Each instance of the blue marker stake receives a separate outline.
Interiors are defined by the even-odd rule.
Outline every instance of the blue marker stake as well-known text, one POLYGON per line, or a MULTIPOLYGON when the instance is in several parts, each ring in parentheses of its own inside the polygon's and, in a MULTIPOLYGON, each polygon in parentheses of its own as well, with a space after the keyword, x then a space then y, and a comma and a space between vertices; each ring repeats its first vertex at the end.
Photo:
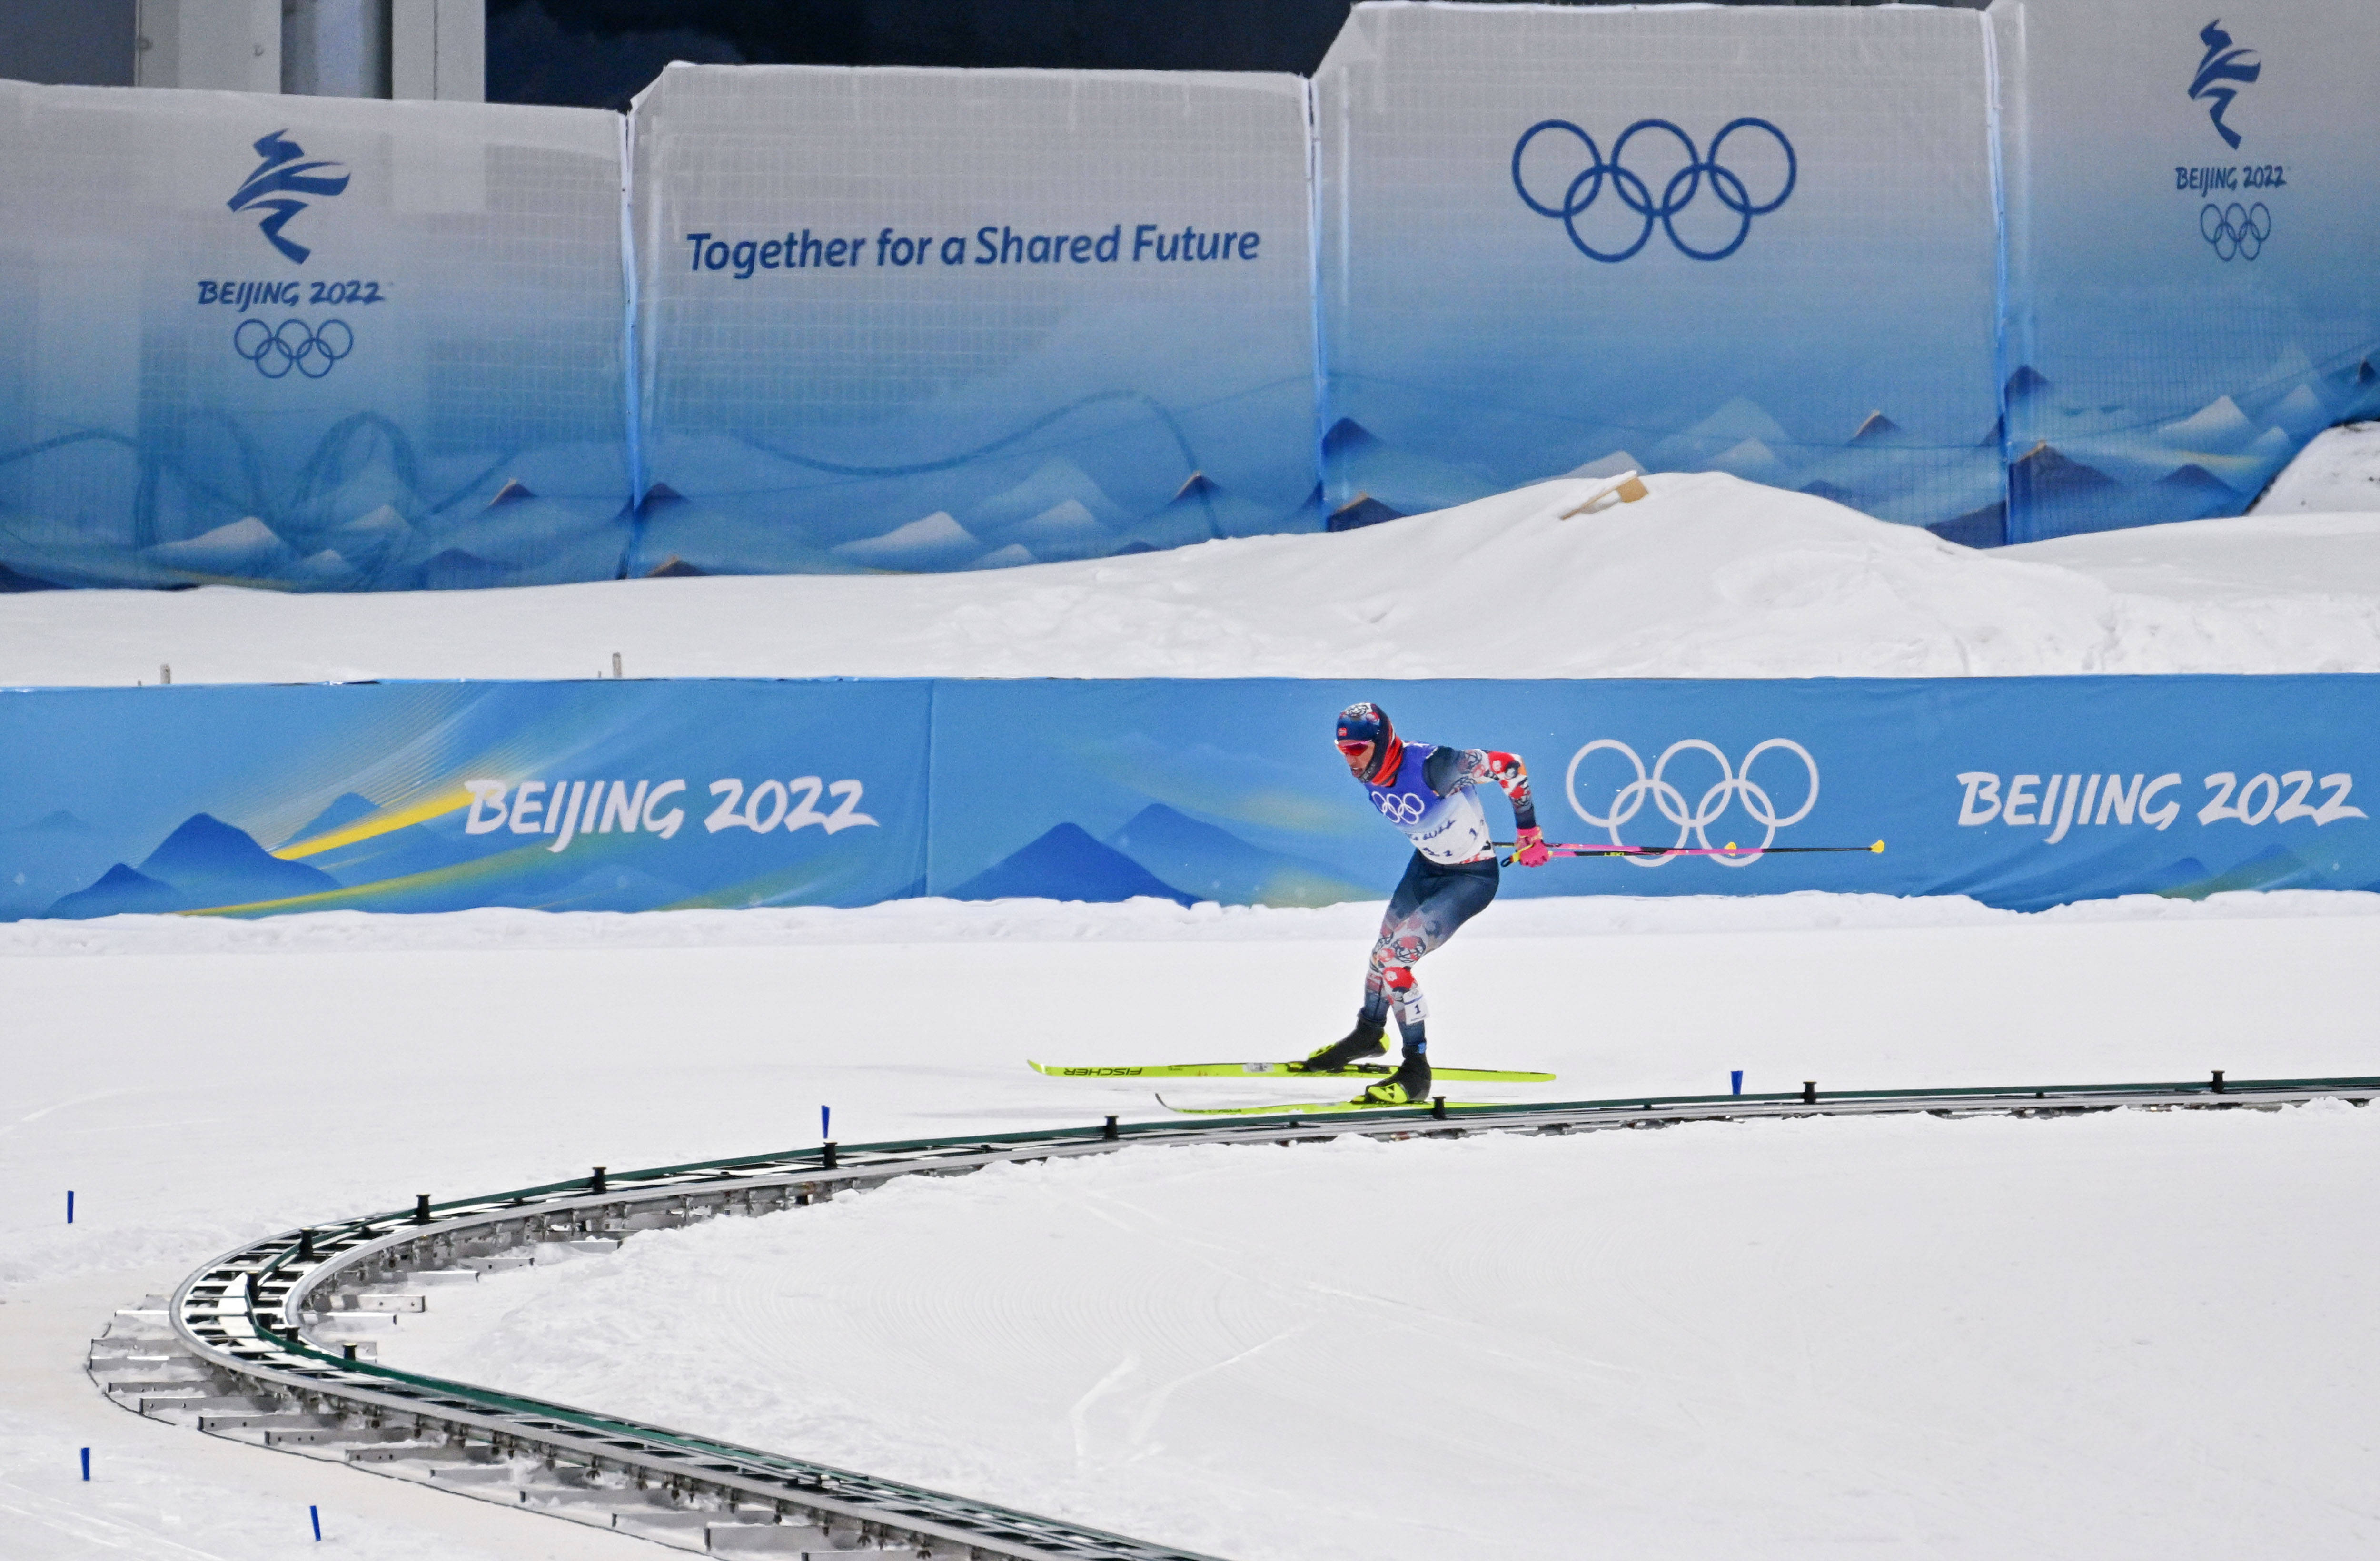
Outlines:
POLYGON ((67 1223, 70 1225, 74 1223, 75 1210, 75 1193, 70 1189, 67 1193, 67 1223))
POLYGON ((821 1105, 821 1140, 824 1141, 832 1137, 830 1131, 831 1107, 827 1106, 821 1105))
POLYGON ((320 1543, 322 1537, 318 1506, 310 1506, 309 1510, 315 1542, 320 1543))
POLYGON ((80 1450, 81 1480, 87 1483, 91 1479, 91 1449, 83 1446, 80 1450))
POLYGON ((1731 1071, 1730 1079, 1730 1094, 1734 1095, 1741 1095, 1742 1092, 1743 1071, 1739 1070, 1731 1071))

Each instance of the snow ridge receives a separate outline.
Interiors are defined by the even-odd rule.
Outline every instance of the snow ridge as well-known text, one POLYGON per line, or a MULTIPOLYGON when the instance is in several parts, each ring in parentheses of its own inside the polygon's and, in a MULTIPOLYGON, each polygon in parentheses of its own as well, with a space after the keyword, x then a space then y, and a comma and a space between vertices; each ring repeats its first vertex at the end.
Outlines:
MULTIPOLYGON (((366 678, 572 678, 602 675, 616 650, 632 676, 1357 677, 1916 676, 2380 672, 2380 514, 2277 513, 2141 528, 1981 552, 1807 495, 1707 472, 1648 477, 1648 500, 1565 519, 1602 482, 1573 477, 1342 534, 1257 537, 1085 562, 935 575, 845 575, 660 579, 479 591, 292 596, 214 586, 184 592, 39 592, 0 597, 0 684, 128 684, 170 660, 178 682, 335 681, 366 678)), ((957 523, 929 516, 908 540, 929 549, 977 545, 957 523)))

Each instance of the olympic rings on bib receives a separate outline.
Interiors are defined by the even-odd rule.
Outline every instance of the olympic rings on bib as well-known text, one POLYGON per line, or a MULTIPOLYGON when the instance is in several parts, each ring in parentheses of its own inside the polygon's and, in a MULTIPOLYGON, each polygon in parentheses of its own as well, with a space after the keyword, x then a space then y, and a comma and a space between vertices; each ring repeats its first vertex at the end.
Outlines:
POLYGON ((1679 251, 1697 260, 1719 260, 1734 253, 1745 242, 1754 218, 1777 211, 1791 194, 1798 177, 1798 161, 1790 141, 1777 127, 1763 119, 1747 116, 1731 120, 1714 137, 1707 159, 1699 153, 1692 138, 1671 122, 1655 117, 1637 121, 1621 133, 1607 162, 1594 138, 1568 120, 1548 119, 1532 126, 1517 141, 1512 158, 1512 179, 1524 202, 1537 214, 1561 221, 1573 246, 1591 260, 1612 264, 1631 259, 1648 243, 1657 221, 1679 251), (1521 172, 1524 154, 1538 136, 1548 131, 1562 131, 1578 139, 1586 161, 1556 202, 1541 200, 1529 188, 1521 172), (1739 131, 1760 131, 1772 138, 1785 157, 1785 178, 1773 199, 1755 202, 1743 177, 1720 161, 1726 141, 1739 131), (1597 249, 1580 234, 1577 220, 1601 198, 1608 181, 1617 200, 1642 220, 1635 240, 1619 250, 1597 249), (1695 201, 1706 180, 1717 204, 1736 215, 1737 228, 1731 239, 1715 249, 1699 249, 1679 236, 1673 218, 1695 201), (1644 132, 1661 132, 1674 139, 1684 153, 1684 164, 1669 175, 1658 199, 1645 178, 1623 164, 1632 141, 1644 132))
POLYGON ((2273 229, 2269 210, 2261 200, 2245 209, 2235 202, 2222 209, 2210 202, 2203 207, 2200 224, 2203 237, 2214 248, 2219 259, 2227 262, 2236 257, 2253 261, 2273 229))
POLYGON ((243 320, 234 331, 235 353, 251 363, 262 376, 274 381, 285 377, 293 368, 309 379, 321 379, 354 348, 353 330, 339 319, 328 319, 316 328, 293 317, 275 330, 254 319, 243 320))
MULTIPOLYGON (((1608 829, 1612 845, 1623 845, 1620 829, 1639 812, 1649 795, 1662 817, 1680 829, 1672 852, 1686 849, 1690 839, 1706 851, 1714 849, 1706 832, 1740 799, 1751 820, 1766 830, 1757 846, 1747 847, 1742 855, 1714 855, 1706 859, 1729 867, 1749 866, 1774 841, 1779 829, 1802 821, 1813 810, 1819 793, 1818 767, 1807 750, 1794 741, 1773 737, 1752 747, 1739 767, 1731 766, 1720 748, 1703 739, 1682 740, 1664 750, 1648 775, 1638 755, 1625 744, 1607 738, 1592 741, 1574 753, 1565 775, 1565 790, 1573 811, 1588 825, 1608 829), (1753 765, 1769 750, 1780 750, 1799 757, 1807 771, 1808 791, 1799 808, 1780 817, 1768 793, 1752 779, 1753 765), (1581 804, 1575 789, 1580 764, 1591 755, 1607 749, 1624 756, 1636 779, 1619 787, 1608 813, 1597 814, 1581 804), (1690 809, 1683 793, 1666 779, 1666 768, 1680 753, 1690 750, 1707 755, 1718 767, 1719 777, 1690 809)), ((1677 858, 1666 854, 1626 857, 1634 865, 1654 868, 1677 858)))
POLYGON ((1390 821, 1401 826, 1407 826, 1419 822, 1427 809, 1421 799, 1409 793, 1400 793, 1375 790, 1371 794, 1376 806, 1390 821))

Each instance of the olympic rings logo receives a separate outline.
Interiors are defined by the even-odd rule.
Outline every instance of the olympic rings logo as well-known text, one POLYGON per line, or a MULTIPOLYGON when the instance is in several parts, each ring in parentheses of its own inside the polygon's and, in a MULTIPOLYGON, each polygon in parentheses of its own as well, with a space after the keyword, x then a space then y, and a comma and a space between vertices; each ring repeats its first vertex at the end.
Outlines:
POLYGON ((309 379, 321 379, 354 348, 353 330, 339 319, 330 319, 314 328, 293 317, 275 330, 254 319, 244 320, 236 327, 233 343, 237 355, 251 363, 269 381, 281 379, 294 369, 309 379))
POLYGON ((2222 209, 2210 202, 2203 207, 2200 224, 2203 237, 2214 248, 2220 260, 2227 262, 2235 258, 2255 260, 2264 242, 2269 238, 2273 224, 2268 208, 2260 200, 2244 210, 2236 201, 2222 209))
POLYGON ((1427 809, 1419 798, 1409 794, 1376 791, 1371 793, 1375 805, 1382 814, 1394 823, 1403 826, 1418 822, 1427 809))
MULTIPOLYGON (((1587 824, 1609 830, 1612 845, 1622 845, 1621 828, 1638 814, 1648 796, 1662 817, 1680 829, 1671 853, 1686 849, 1690 839, 1706 852, 1713 849, 1707 831, 1739 799, 1752 821, 1766 830, 1757 846, 1746 848, 1742 855, 1717 854, 1706 858, 1729 868, 1748 866, 1774 841, 1778 830, 1801 821, 1812 812, 1819 793, 1819 769, 1808 750, 1791 740, 1772 737, 1752 747, 1738 768, 1715 744, 1701 739, 1682 740, 1664 750, 1648 774, 1639 756, 1625 744, 1609 738, 1592 741, 1574 753, 1565 775, 1565 790, 1573 811, 1587 824), (1581 804, 1576 790, 1579 767, 1589 756, 1607 749, 1623 756, 1634 773, 1634 780, 1619 785, 1608 813, 1597 814, 1581 804), (1798 809, 1780 816, 1768 792, 1753 780, 1753 768, 1771 749, 1791 754, 1806 768, 1808 790, 1798 809), (1707 755, 1718 766, 1718 777, 1690 808, 1684 793, 1665 777, 1669 765, 1687 750, 1707 755)), ((1626 857, 1638 867, 1656 867, 1677 858, 1666 854, 1626 857)))
POLYGON ((1567 120, 1547 119, 1530 127, 1516 143, 1512 159, 1512 183, 1525 204, 1537 214, 1561 221, 1573 246, 1589 258, 1608 264, 1627 260, 1645 246, 1658 222, 1679 251, 1697 260, 1715 261, 1733 254, 1744 243, 1754 218, 1776 212, 1791 194, 1798 177, 1798 161, 1790 141, 1772 123, 1748 115, 1730 121, 1714 138, 1707 159, 1699 154, 1691 137, 1671 122, 1656 118, 1642 119, 1621 131, 1607 162, 1593 137, 1567 120), (1580 141, 1586 160, 1585 168, 1572 178, 1558 202, 1541 201, 1529 188, 1521 172, 1524 154, 1540 134, 1562 131, 1580 141), (1725 142, 1739 131, 1760 131, 1772 138, 1785 157, 1785 180, 1774 198, 1763 202, 1753 200, 1745 179, 1720 161, 1725 142), (1577 220, 1599 200, 1608 180, 1617 200, 1642 221, 1635 241, 1618 250, 1598 249, 1581 236, 1577 220), (1699 249, 1680 236, 1673 219, 1697 199, 1706 180, 1718 205, 1736 215, 1733 237, 1718 248, 1699 249), (1633 139, 1647 131, 1667 133, 1682 148, 1685 163, 1668 177, 1657 200, 1645 178, 1622 164, 1633 139))

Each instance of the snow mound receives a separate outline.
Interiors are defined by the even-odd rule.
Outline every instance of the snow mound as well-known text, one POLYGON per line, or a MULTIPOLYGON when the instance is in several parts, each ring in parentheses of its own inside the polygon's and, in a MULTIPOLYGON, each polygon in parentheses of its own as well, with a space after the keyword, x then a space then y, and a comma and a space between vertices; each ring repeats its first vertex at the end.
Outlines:
POLYGON ((2350 423, 2326 430, 2315 436, 2259 499, 2251 513, 2257 515, 2317 512, 2380 512, 2380 422, 2350 423))
MULTIPOLYGON (((282 595, 219 586, 183 592, 43 592, 0 598, 0 684, 127 684, 169 660, 182 682, 296 682, 346 678, 581 678, 620 652, 630 676, 1381 677, 1973 675, 2380 671, 2380 516, 2277 514, 2143 528, 1983 552, 1828 502, 1716 472, 1650 476, 1646 500, 1573 515, 1607 481, 1572 477, 1342 534, 1263 536, 1065 563, 1033 563, 1104 533, 1096 491, 1056 461, 1001 503, 1000 525, 932 515, 869 546, 946 560, 988 548, 964 572, 924 575, 792 575, 654 579, 444 594, 282 595)), ((1747 415, 1713 432, 1755 451, 1747 415)))

